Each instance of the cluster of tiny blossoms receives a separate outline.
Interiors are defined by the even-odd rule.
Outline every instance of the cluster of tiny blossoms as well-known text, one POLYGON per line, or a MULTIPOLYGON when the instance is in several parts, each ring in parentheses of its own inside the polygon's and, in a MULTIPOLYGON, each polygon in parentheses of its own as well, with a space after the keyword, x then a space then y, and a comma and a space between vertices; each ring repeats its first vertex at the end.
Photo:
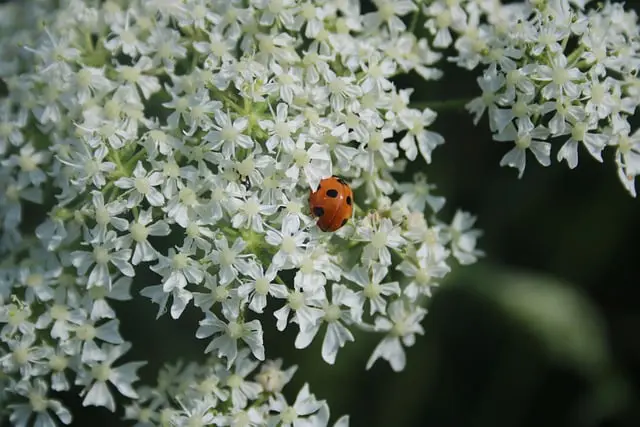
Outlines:
POLYGON ((466 106, 477 122, 487 112, 494 140, 516 144, 503 157, 499 164, 517 168, 521 177, 524 171, 528 150, 542 166, 550 166, 552 145, 557 147, 556 159, 567 163, 572 170, 578 165, 579 146, 599 162, 603 161, 603 151, 609 146, 622 184, 635 197, 635 177, 640 174, 640 133, 633 129, 630 120, 640 102, 640 80, 637 75, 640 67, 640 30, 635 12, 625 11, 623 3, 600 2, 591 4, 590 0, 534 0, 502 6, 498 0, 445 0, 430 2, 424 9, 427 27, 434 35, 434 47, 444 48, 453 43, 457 54, 450 59, 465 68, 472 69, 481 64, 485 69, 478 81, 482 94, 466 106))
POLYGON ((322 340, 322 358, 331 365, 356 328, 381 335, 367 366, 383 358, 397 371, 405 368, 405 347, 413 345, 432 289, 455 263, 470 264, 478 257, 473 217, 459 210, 449 224, 434 218, 444 202, 421 174, 410 183, 398 183, 392 174, 402 172, 407 159, 430 162, 433 149, 445 141, 427 128, 437 118, 433 110, 410 108, 411 89, 397 89, 390 79, 413 70, 427 80, 441 77, 432 64, 441 57, 409 32, 402 19, 422 12, 412 1, 378 1, 376 11, 362 15, 357 1, 231 0, 41 1, 13 2, 0 8, 0 211, 0 323, 1 401, 14 425, 69 423, 72 415, 50 393, 77 389, 85 404, 115 409, 115 391, 133 401, 126 414, 139 425, 327 425, 329 409, 304 387, 291 407, 278 392, 289 375, 267 361, 255 383, 244 378, 264 359, 263 324, 270 321, 280 330, 297 327, 296 348, 305 348, 315 339, 322 340), (155 388, 135 388, 140 362, 119 362, 132 344, 123 340, 112 302, 142 299, 157 305, 159 314, 179 318, 187 307, 201 311, 202 319, 193 331, 214 357, 211 364, 168 371, 155 388), (317 229, 306 200, 323 177, 341 175, 355 191, 355 216, 335 234, 317 229), (135 278, 148 269, 156 273, 157 283, 144 287, 135 278), (276 318, 264 313, 268 305, 276 318))
MULTIPOLYGON (((282 370, 282 360, 270 361, 261 364, 250 356, 250 350, 245 348, 239 351, 234 367, 230 370, 214 356, 204 364, 182 363, 167 366, 159 372, 157 384, 153 387, 142 385, 137 391, 138 399, 125 407, 125 419, 135 422, 134 427, 164 426, 169 425, 185 427, 212 425, 219 426, 292 426, 321 427, 329 424, 329 408, 325 401, 318 401, 305 384, 298 394, 293 404, 289 405, 281 392, 296 371, 295 367, 282 370), (220 407, 219 403, 228 404, 229 408, 213 412, 211 408, 220 407), (255 372, 259 365, 261 370, 255 372)), ((346 427, 349 420, 347 416, 343 416, 332 426, 346 427)))

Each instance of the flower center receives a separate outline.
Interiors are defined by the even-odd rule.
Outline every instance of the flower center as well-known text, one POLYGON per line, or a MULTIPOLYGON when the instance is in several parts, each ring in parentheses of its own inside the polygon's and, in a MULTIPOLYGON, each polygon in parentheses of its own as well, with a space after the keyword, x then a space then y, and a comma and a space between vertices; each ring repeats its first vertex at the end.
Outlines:
POLYGON ((66 369, 68 365, 68 361, 67 358, 59 355, 52 355, 49 361, 49 367, 53 370, 57 372, 60 372, 66 369))
POLYGON ((340 319, 341 312, 339 306, 334 304, 331 304, 325 309, 325 313, 324 318, 328 323, 334 322, 340 319))
POLYGON ((587 126, 585 123, 580 122, 576 123, 575 123, 571 133, 573 139, 579 142, 583 141, 587 130, 587 126))
POLYGON ((62 320, 66 320, 69 316, 69 312, 66 306, 58 304, 54 304, 51 308, 50 310, 50 314, 53 319, 57 321, 62 320))
POLYGON ((516 146, 523 150, 529 148, 532 140, 531 135, 526 134, 528 135, 523 135, 517 138, 515 142, 516 146))
POLYGON ((48 400, 44 396, 39 393, 33 391, 29 393, 29 401, 32 408, 34 412, 43 412, 47 410, 48 406, 48 400))
POLYGON ((88 325, 83 325, 79 326, 76 330, 76 336, 81 340, 85 341, 89 341, 96 337, 96 330, 94 326, 90 325, 86 324, 88 325))
POLYGON ((25 155, 21 155, 19 159, 19 165, 23 172, 31 172, 37 169, 37 164, 31 156, 25 155))
POLYGON ((42 274, 38 273, 33 273, 28 275, 26 279, 26 285, 33 288, 40 287, 44 282, 44 277, 42 274))
POLYGON ((192 189, 188 188, 182 188, 184 189, 180 190, 179 197, 182 203, 187 206, 193 206, 196 204, 197 200, 195 192, 192 189))
POLYGON ((185 254, 179 253, 178 253, 174 255, 172 259, 171 264, 174 269, 180 270, 186 268, 188 264, 188 258, 185 254))
POLYGON ((225 287, 221 286, 219 286, 215 289, 214 293, 214 297, 217 302, 219 302, 223 301, 227 299, 229 294, 229 290, 225 287))
POLYGON ((288 425, 292 424, 297 420, 298 416, 296 410, 292 407, 288 406, 281 414, 281 421, 283 425, 288 425))
POLYGON ((227 125, 221 129, 221 136, 223 140, 227 140, 234 141, 237 137, 239 135, 239 131, 231 125, 227 125))
POLYGON ((373 132, 371 135, 368 145, 369 150, 372 151, 379 151, 383 146, 383 139, 384 141, 382 134, 379 132, 373 132))
POLYGON ((371 242, 372 246, 377 249, 381 249, 386 245, 388 237, 387 233, 382 231, 377 231, 374 235, 371 242))
POLYGON ((252 217, 259 214, 260 210, 260 206, 258 202, 254 199, 250 199, 245 203, 244 208, 245 213, 249 216, 252 217))
POLYGON ((293 253, 296 249, 296 243, 293 237, 291 236, 284 236, 282 242, 281 248, 285 253, 289 254, 293 253))
POLYGON ((18 345, 14 350, 12 355, 15 362, 19 365, 23 365, 27 363, 28 361, 29 353, 28 348, 25 347, 21 345, 18 345))
MULTIPOLYGON (((146 241, 149 234, 149 232, 146 226, 140 223, 136 222, 137 223, 132 224, 130 228, 131 235, 134 241, 138 242, 138 243, 146 241)), ((191 226, 192 222, 188 225, 191 226)))
POLYGON ((367 298, 371 299, 375 298, 379 296, 381 292, 381 288, 379 284, 371 282, 364 287, 363 292, 364 296, 367 298))
POLYGON ((232 321, 228 324, 227 328, 228 334, 232 339, 236 339, 236 340, 242 337, 243 335, 243 327, 238 322, 232 321))
POLYGON ((248 157, 243 160, 237 164, 236 168, 238 173, 243 176, 249 176, 255 169, 255 163, 252 157, 248 157))
POLYGON ((110 258, 108 250, 102 246, 96 246, 93 251, 94 258, 97 264, 101 265, 105 265, 109 262, 110 258))
POLYGON ((96 209, 95 215, 95 219, 98 225, 104 226, 110 222, 111 216, 106 208, 102 207, 96 209))
POLYGON ((220 256, 220 264, 224 266, 228 266, 232 265, 234 261, 236 256, 234 252, 230 249, 226 248, 221 251, 220 256))
POLYGON ((309 164, 310 159, 307 151, 303 149, 296 149, 294 152, 293 157, 297 167, 303 167, 309 164))
POLYGON ((270 286, 269 280, 263 277, 256 279, 255 286, 256 292, 262 295, 267 295, 269 290, 269 284, 270 286))
POLYGON ((238 388, 242 385, 243 381, 243 380, 240 376, 236 374, 231 374, 233 375, 230 375, 226 382, 229 387, 232 388, 238 388))
POLYGON ((105 363, 102 363, 98 364, 92 368, 92 375, 97 381, 102 382, 106 382, 109 378, 111 373, 111 369, 109 365, 105 363))
POLYGON ((303 295, 300 291, 296 290, 292 292, 291 292, 288 297, 288 303, 292 310, 296 311, 303 307, 304 303, 304 297, 303 295))
POLYGON ((289 138, 290 136, 290 131, 289 126, 286 124, 288 123, 280 122, 275 125, 274 131, 275 130, 276 135, 281 138, 289 138))
POLYGON ((134 179, 134 186, 137 191, 142 194, 146 194, 148 193, 150 189, 150 185, 148 179, 145 177, 139 177, 134 179))

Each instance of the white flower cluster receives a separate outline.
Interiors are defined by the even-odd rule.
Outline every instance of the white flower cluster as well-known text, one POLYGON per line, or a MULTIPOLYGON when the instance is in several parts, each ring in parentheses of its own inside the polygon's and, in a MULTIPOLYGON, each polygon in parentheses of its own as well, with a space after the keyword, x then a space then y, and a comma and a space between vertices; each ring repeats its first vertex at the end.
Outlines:
POLYGON ((478 82, 483 93, 466 106, 477 122, 487 111, 490 127, 496 141, 512 142, 516 145, 504 155, 499 164, 517 168, 521 177, 525 168, 527 150, 544 166, 550 165, 552 144, 558 147, 556 158, 558 162, 565 160, 571 169, 577 167, 579 146, 601 163, 604 148, 611 147, 619 178, 626 189, 635 197, 635 177, 640 174, 640 133, 632 129, 630 121, 640 103, 640 30, 635 12, 624 10, 623 4, 607 2, 590 5, 588 0, 534 0, 502 6, 499 1, 461 0, 452 1, 436 0, 423 10, 427 18, 426 26, 435 34, 434 47, 447 47, 453 42, 452 32, 458 35, 454 43, 458 55, 450 59, 462 67, 472 69, 482 63, 484 71, 478 82))
POLYGON ((0 103, 0 294, 5 303, 0 309, 0 362, 5 402, 15 425, 26 425, 34 413, 42 427, 71 421, 69 412, 46 392, 78 388, 86 404, 115 409, 114 390, 136 402, 128 414, 144 424, 145 415, 131 415, 143 402, 158 408, 153 390, 142 394, 133 387, 140 362, 120 364, 117 359, 131 347, 120 335, 120 321, 110 302, 145 297, 158 305, 158 314, 179 318, 188 306, 203 313, 196 333, 221 363, 208 368, 189 368, 204 386, 181 394, 182 412, 171 414, 170 425, 187 425, 190 418, 202 416, 201 424, 236 425, 235 415, 246 425, 261 425, 268 411, 279 412, 281 425, 326 425, 329 412, 304 389, 291 407, 277 393, 251 407, 247 402, 270 386, 243 385, 244 377, 266 353, 261 325, 272 321, 280 331, 297 324, 296 348, 306 348, 323 330, 322 359, 333 364, 340 348, 353 339, 355 327, 382 336, 367 365, 383 357, 398 371, 406 365, 404 347, 413 345, 433 286, 450 271, 452 260, 467 265, 478 258, 473 216, 458 210, 450 225, 424 215, 427 210, 435 215, 444 202, 420 174, 413 183, 397 183, 392 174, 404 170, 399 147, 410 161, 420 156, 428 163, 443 137, 427 129, 437 117, 433 110, 409 107, 410 89, 397 90, 391 78, 413 70, 427 80, 441 75, 432 65, 440 57, 408 31, 401 17, 421 13, 413 1, 377 1, 376 11, 362 15, 357 0, 231 0, 39 1, 5 4, 0 11, 0 77, 6 89, 0 103), (356 216, 336 233, 322 233, 311 216, 307 198, 323 177, 341 175, 355 191, 356 216), (157 282, 138 291, 136 278, 148 268, 157 274, 157 282), (215 382, 225 371, 236 372, 219 390, 215 382), (265 307, 275 310, 275 319, 264 316, 265 307), (307 424, 294 420, 312 414, 307 424))
MULTIPOLYGON (((305 384, 298 394, 293 404, 288 403, 282 393, 283 388, 290 380, 297 368, 293 367, 283 370, 281 360, 259 363, 252 358, 248 349, 243 349, 239 353, 233 369, 228 371, 225 364, 213 357, 203 365, 193 363, 170 365, 161 370, 156 387, 142 386, 137 390, 139 399, 125 408, 125 419, 134 422, 133 427, 168 426, 187 427, 212 425, 219 426, 300 426, 317 427, 329 425, 329 409, 326 401, 318 401, 305 384), (222 402, 230 407, 224 412, 217 410, 222 402), (255 372, 259 365, 261 370, 255 372)), ((349 418, 344 415, 332 426, 347 427, 349 418)))

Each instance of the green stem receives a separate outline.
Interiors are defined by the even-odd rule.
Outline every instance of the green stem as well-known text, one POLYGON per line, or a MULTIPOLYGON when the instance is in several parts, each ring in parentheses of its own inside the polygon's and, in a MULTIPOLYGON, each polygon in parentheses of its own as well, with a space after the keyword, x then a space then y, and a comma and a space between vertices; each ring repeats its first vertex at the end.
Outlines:
POLYGON ((433 101, 425 101, 411 102, 409 105, 410 108, 422 109, 427 108, 434 110, 437 112, 454 111, 459 111, 464 110, 466 104, 468 104, 472 99, 451 99, 453 100, 433 101))
POLYGON ((581 45, 571 53, 567 58, 567 68, 574 66, 576 61, 578 60, 580 56, 585 50, 586 49, 584 45, 581 45))
POLYGON ((418 10, 414 12, 409 28, 409 32, 413 34, 415 34, 415 32, 418 22, 419 18, 421 13, 420 12, 419 6, 418 5, 418 10))
POLYGON ((141 159, 146 153, 146 149, 142 148, 142 149, 134 154, 127 162, 125 166, 128 169, 126 170, 133 169, 137 163, 137 161, 141 159))

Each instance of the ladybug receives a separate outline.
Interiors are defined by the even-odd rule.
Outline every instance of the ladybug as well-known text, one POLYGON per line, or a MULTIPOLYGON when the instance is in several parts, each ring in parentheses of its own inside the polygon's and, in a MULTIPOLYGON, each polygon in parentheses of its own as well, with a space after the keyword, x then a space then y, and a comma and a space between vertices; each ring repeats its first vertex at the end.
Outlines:
POLYGON ((338 177, 334 176, 322 180, 316 191, 311 193, 309 197, 309 203, 312 215, 318 218, 317 225, 323 231, 335 231, 344 226, 352 215, 353 209, 353 193, 350 187, 345 181, 338 177))

